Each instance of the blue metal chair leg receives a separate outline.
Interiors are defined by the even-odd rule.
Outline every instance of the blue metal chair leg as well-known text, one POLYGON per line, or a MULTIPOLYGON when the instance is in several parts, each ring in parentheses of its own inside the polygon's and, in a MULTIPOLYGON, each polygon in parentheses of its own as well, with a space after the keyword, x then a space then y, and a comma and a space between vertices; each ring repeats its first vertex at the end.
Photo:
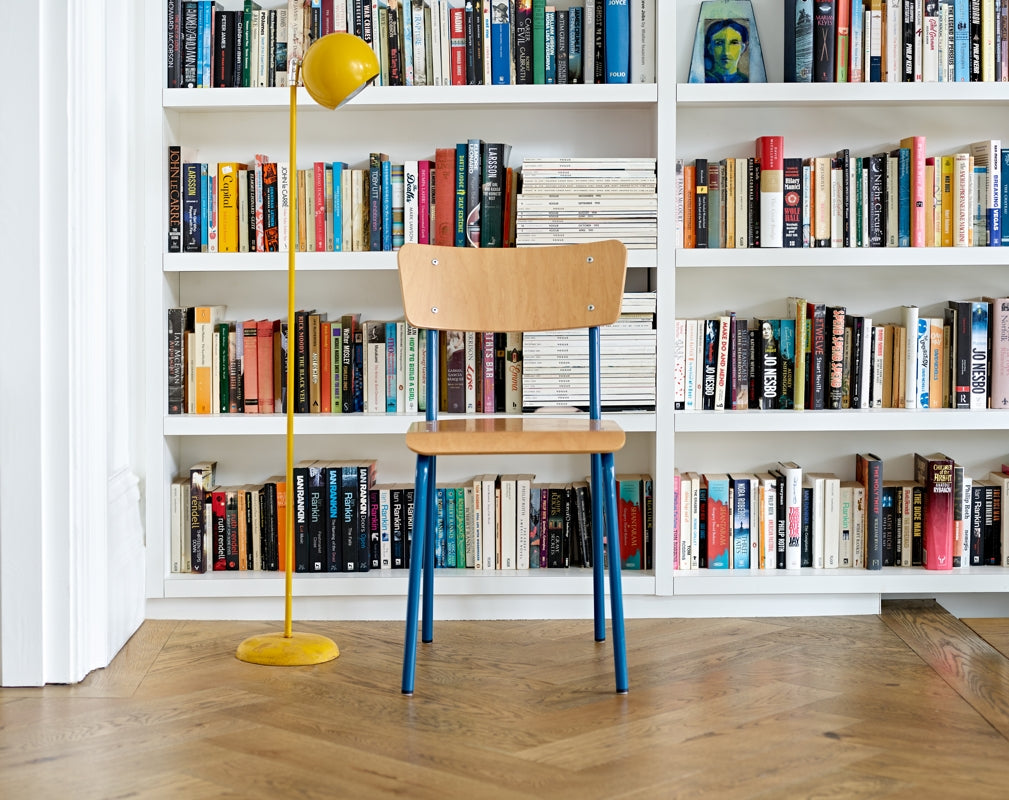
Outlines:
POLYGON ((613 453, 602 454, 602 480, 605 486, 607 543, 609 551, 609 561, 611 615, 616 691, 623 694, 628 692, 628 674, 626 658, 622 593, 621 568, 616 489, 613 453))
POLYGON ((423 593, 421 639, 425 644, 433 641, 433 616, 434 576, 437 510, 436 485, 436 456, 429 456, 430 471, 427 486, 427 497, 426 540, 423 570, 423 593))
POLYGON ((602 481, 602 458, 600 454, 591 454, 591 481, 590 492, 592 507, 592 556, 594 619, 594 638, 598 643, 606 640, 605 621, 604 550, 603 544, 604 532, 604 493, 602 481))
POLYGON ((427 488, 430 481, 430 458, 426 456, 418 456, 417 460, 415 486, 415 511, 413 536, 411 546, 406 625, 402 682, 402 694, 412 695, 414 690, 417 641, 418 606, 420 601, 421 573, 426 550, 428 520, 426 504, 428 500, 427 488))

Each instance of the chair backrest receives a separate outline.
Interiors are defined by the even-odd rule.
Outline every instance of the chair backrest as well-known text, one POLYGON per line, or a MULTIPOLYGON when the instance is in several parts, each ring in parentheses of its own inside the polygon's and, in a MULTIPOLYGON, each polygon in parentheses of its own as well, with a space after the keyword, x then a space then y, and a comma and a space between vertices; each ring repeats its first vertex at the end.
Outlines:
POLYGON ((536 331, 599 326, 613 323, 619 318, 626 270, 626 248, 620 241, 609 240, 590 243, 542 247, 502 248, 460 248, 430 245, 404 244, 398 252, 398 266, 406 320, 419 328, 471 331, 536 331))

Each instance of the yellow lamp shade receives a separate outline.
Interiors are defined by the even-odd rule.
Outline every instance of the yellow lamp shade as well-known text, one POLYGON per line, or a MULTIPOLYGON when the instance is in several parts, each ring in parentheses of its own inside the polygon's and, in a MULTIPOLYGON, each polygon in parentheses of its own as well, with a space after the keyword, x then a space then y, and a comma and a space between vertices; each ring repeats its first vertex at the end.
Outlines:
POLYGON ((360 38, 348 33, 340 32, 326 35, 315 41, 306 52, 301 68, 302 81, 311 98, 326 108, 334 109, 346 102, 355 95, 377 76, 379 69, 377 58, 371 47, 360 38))

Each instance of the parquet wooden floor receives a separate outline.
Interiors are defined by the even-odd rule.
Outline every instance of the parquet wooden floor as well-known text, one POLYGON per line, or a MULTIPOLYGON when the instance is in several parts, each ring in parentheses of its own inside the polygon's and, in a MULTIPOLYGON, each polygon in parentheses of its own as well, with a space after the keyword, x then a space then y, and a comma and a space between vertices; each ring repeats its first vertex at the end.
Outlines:
POLYGON ((592 642, 591 622, 437 622, 434 644, 420 647, 416 695, 409 699, 398 693, 403 623, 299 623, 295 628, 332 635, 342 650, 339 660, 311 668, 270 668, 240 663, 233 654, 241 639, 274 626, 243 622, 146 622, 109 668, 94 673, 79 685, 0 690, 0 796, 10 800, 60 798, 431 798, 915 798, 1005 798, 1009 787, 1009 625, 984 620, 958 621, 934 605, 888 606, 879 617, 627 621, 631 693, 614 695, 610 646, 592 642))

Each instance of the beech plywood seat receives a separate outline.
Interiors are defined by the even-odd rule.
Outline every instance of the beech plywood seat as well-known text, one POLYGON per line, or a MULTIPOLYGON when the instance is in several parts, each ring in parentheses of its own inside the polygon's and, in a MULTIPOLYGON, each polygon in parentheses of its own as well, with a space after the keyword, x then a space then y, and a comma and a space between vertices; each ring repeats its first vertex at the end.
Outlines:
POLYGON ((582 454, 590 456, 592 519, 594 627, 596 641, 605 641, 603 535, 609 548, 611 617, 616 690, 626 693, 628 682, 625 651, 615 476, 613 454, 625 445, 624 431, 614 422, 601 419, 599 326, 614 323, 620 315, 626 269, 626 249, 620 241, 608 241, 552 247, 508 248, 463 248, 406 244, 398 252, 398 266, 406 320, 427 335, 426 420, 410 425, 405 444, 417 454, 414 529, 411 552, 402 688, 404 695, 414 692, 418 610, 422 616, 421 637, 425 643, 433 640, 433 587, 436 503, 436 465, 438 456, 518 454, 582 454), (438 331, 497 332, 559 330, 586 328, 589 345, 589 412, 583 419, 545 415, 515 415, 438 419, 438 331), (419 609, 423 579, 423 607, 419 609))

